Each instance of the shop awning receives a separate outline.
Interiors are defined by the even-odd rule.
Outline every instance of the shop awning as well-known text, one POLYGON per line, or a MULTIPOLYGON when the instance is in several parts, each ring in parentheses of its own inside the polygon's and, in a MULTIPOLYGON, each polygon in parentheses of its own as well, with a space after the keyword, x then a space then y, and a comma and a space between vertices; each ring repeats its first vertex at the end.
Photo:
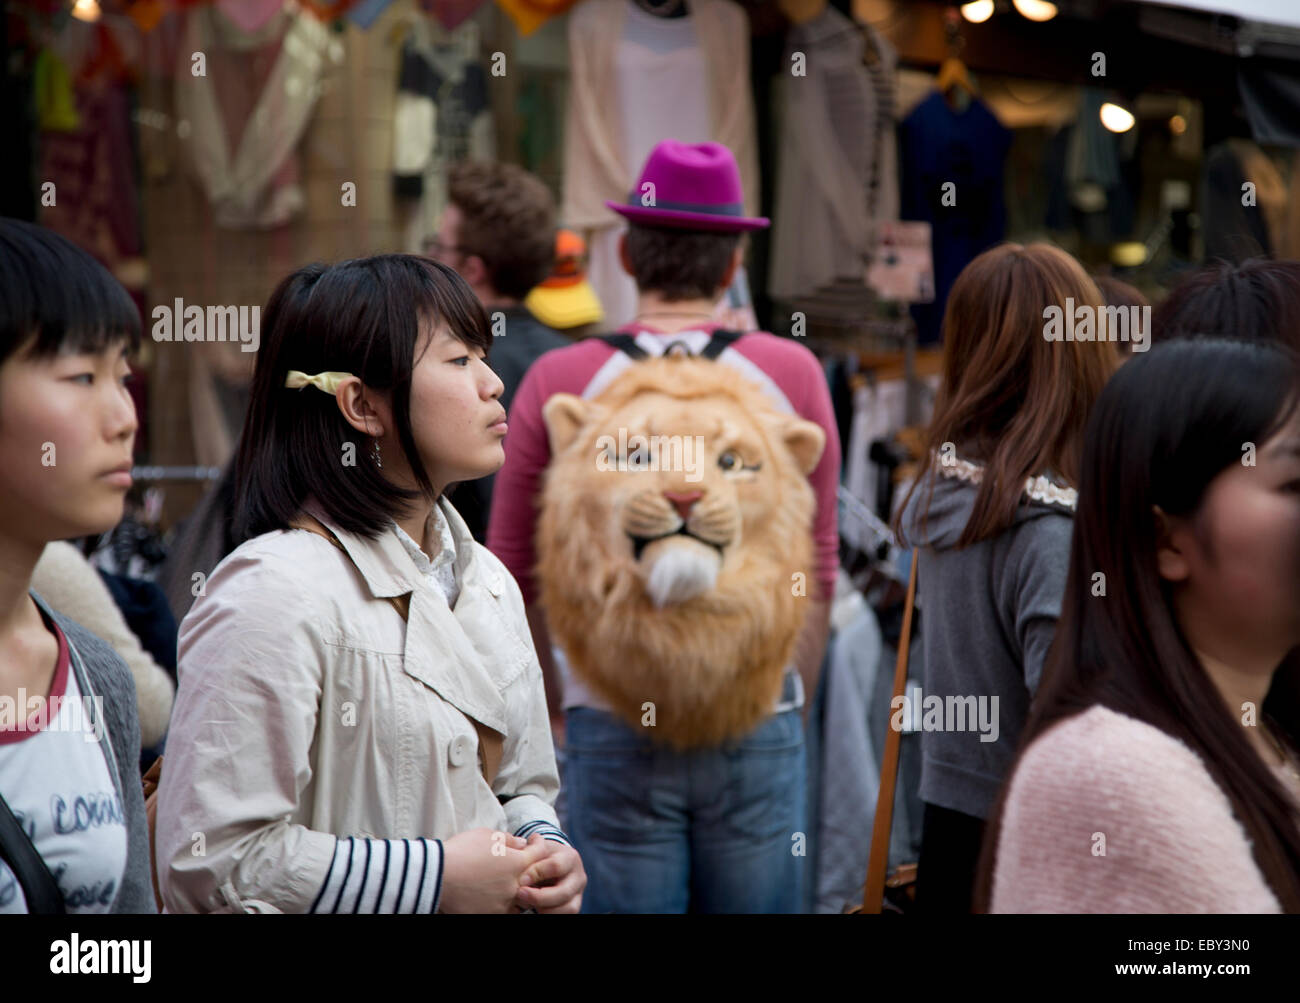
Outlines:
MULTIPOLYGON (((1300 27, 1300 4, 1293 0, 1160 0, 1159 5, 1189 8, 1211 13, 1229 15, 1246 20, 1296 27, 1300 27)), ((1153 4, 1156 0, 1140 0, 1153 4)))

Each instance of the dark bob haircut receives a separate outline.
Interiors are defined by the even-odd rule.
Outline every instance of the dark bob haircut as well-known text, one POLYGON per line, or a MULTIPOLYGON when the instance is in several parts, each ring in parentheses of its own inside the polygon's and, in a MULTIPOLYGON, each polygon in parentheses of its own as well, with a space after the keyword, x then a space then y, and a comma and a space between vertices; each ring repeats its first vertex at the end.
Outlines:
POLYGON ((21 351, 36 359, 47 359, 62 354, 96 354, 122 341, 133 351, 138 348, 141 336, 141 315, 125 289, 94 257, 54 231, 23 221, 0 217, 0 364, 21 351))
POLYGON ((237 542, 290 525, 307 498, 314 498, 334 522, 348 531, 371 539, 382 532, 387 520, 404 517, 415 500, 435 493, 415 445, 409 414, 412 373, 424 346, 421 334, 445 324, 461 342, 487 352, 491 342, 485 311, 466 283, 454 270, 421 256, 388 254, 331 265, 310 264, 289 275, 274 290, 263 313, 261 339, 248 412, 237 451, 237 482, 234 533, 237 542), (357 376, 368 389, 389 395, 402 450, 421 490, 399 489, 369 460, 368 438, 352 428, 340 413, 335 396, 313 387, 285 388, 287 372, 343 371, 357 376))

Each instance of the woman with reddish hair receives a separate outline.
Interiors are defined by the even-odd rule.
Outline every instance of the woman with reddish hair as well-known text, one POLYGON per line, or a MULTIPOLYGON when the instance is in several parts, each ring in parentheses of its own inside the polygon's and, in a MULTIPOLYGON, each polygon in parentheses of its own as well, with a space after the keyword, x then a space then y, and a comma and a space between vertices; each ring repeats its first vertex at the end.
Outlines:
POLYGON ((922 911, 968 912, 984 825, 1011 764, 1052 637, 1065 584, 1083 431, 1090 407, 1120 359, 1108 341, 1055 340, 1047 326, 1054 308, 1073 317, 1080 307, 1101 318, 1102 296, 1080 264, 1067 253, 1046 244, 1003 244, 977 256, 956 279, 945 309, 943 374, 922 466, 895 520, 901 538, 916 548, 923 670, 921 709, 923 828, 916 903, 922 911))

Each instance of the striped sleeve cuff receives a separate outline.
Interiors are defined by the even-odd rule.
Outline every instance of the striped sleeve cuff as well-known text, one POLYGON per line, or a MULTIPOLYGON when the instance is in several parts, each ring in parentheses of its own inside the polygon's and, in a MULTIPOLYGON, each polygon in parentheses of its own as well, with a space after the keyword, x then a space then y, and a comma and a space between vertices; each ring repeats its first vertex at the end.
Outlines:
POLYGON ((535 820, 526 823, 516 831, 515 835, 525 839, 535 833, 539 833, 549 840, 572 846, 571 842, 561 829, 545 820, 535 820))
POLYGON ((311 908, 312 913, 429 914, 437 912, 440 899, 443 873, 443 848, 440 840, 422 838, 394 840, 348 837, 337 839, 335 851, 327 876, 311 908))

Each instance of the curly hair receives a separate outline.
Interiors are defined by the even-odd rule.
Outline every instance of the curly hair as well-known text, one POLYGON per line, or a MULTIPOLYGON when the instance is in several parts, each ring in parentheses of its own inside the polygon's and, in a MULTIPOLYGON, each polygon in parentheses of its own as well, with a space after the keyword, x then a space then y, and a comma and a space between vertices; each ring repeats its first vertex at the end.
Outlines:
POLYGON ((517 165, 482 161, 463 161, 453 165, 448 178, 448 199, 462 214, 458 243, 465 252, 476 255, 483 260, 493 289, 502 296, 520 300, 549 274, 555 253, 556 210, 553 196, 540 179, 517 165))

